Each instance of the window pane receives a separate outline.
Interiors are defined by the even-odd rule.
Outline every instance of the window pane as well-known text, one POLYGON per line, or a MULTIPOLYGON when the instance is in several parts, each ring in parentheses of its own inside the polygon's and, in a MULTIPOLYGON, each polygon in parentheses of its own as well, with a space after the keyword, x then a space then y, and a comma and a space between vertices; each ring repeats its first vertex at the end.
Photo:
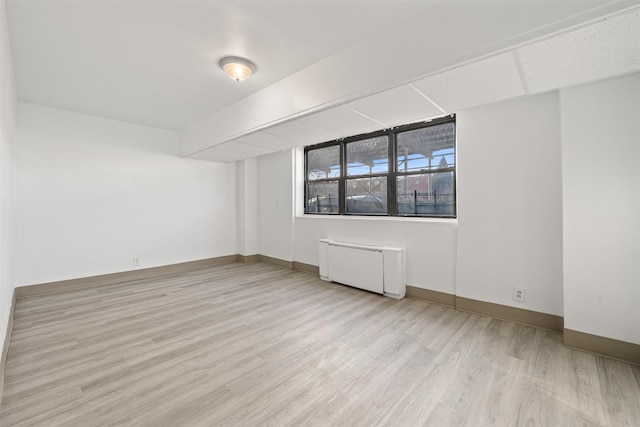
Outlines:
POLYGON ((351 213, 387 213, 387 177, 372 177, 370 178, 348 179, 346 185, 346 212, 351 213))
POLYGON ((454 176, 453 172, 442 172, 440 173, 433 173, 402 176, 397 176, 397 208, 399 214, 408 215, 424 215, 455 216, 454 176))
POLYGON ((336 178, 340 176, 340 146, 339 145, 331 146, 307 151, 307 179, 312 180, 327 178, 336 178))
POLYGON ((375 173, 384 173, 388 171, 388 136, 377 137, 348 143, 346 147, 347 165, 347 175, 351 176, 375 173))
POLYGON ((426 171, 451 167, 455 167, 455 160, 454 149, 455 151, 454 123, 453 122, 405 132, 398 134, 397 139, 397 172, 426 171))
POLYGON ((339 209, 338 190, 338 181, 330 181, 326 182, 312 182, 307 184, 307 196, 306 213, 338 213, 339 209))

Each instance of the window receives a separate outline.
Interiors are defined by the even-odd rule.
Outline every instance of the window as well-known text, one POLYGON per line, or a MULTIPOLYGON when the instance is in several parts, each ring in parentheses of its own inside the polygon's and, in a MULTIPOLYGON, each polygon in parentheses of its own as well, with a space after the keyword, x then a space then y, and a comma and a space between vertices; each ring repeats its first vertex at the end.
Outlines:
POLYGON ((455 169, 455 115, 425 123, 418 123, 311 146, 305 148, 305 213, 312 214, 411 216, 456 218, 455 169))

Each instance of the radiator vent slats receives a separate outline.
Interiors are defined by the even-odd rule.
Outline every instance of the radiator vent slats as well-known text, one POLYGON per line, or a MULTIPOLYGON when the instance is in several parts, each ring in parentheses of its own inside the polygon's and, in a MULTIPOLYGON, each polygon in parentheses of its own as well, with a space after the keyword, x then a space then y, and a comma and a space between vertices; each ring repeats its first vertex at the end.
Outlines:
POLYGON ((319 239, 320 249, 320 275, 323 280, 331 281, 363 289, 399 299, 404 297, 406 289, 404 267, 404 252, 402 248, 396 248, 381 246, 358 244, 337 241, 326 239, 319 239))

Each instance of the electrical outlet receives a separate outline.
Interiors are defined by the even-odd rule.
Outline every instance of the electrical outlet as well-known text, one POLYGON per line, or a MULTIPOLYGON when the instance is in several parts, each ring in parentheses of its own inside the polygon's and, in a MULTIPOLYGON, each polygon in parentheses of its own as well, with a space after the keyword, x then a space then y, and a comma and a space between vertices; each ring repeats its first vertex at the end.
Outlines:
POLYGON ((140 257, 133 257, 132 265, 135 266, 140 266, 141 262, 141 261, 140 257))
POLYGON ((515 287, 514 285, 513 290, 513 300, 519 302, 525 302, 526 296, 526 289, 521 287, 515 287))

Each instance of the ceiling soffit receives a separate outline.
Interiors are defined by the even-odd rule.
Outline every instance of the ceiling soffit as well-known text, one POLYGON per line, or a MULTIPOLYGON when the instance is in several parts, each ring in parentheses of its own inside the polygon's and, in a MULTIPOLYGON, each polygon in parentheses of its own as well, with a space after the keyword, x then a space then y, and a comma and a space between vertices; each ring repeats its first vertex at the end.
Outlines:
MULTIPOLYGON (((294 88, 315 77, 321 80, 322 72, 341 58, 330 58, 293 76, 293 81, 281 81, 185 130, 181 136, 183 156, 197 158, 196 153, 202 153, 222 143, 231 144, 236 141, 252 144, 278 137, 278 144, 263 143, 262 148, 273 152, 292 147, 312 144, 416 121, 425 120, 473 107, 521 96, 539 93, 640 70, 640 6, 606 15, 563 31, 523 43, 452 66, 423 78, 371 95, 352 100, 347 97, 317 105, 307 100, 283 97, 288 91, 286 84, 293 83, 294 88)), ((310 86, 322 96, 311 97, 315 102, 328 95, 319 84, 310 86)), ((248 153, 240 159, 256 156, 248 153)))
MULTIPOLYGON (((238 138, 231 138, 223 145, 230 147, 235 141, 252 144, 262 141, 261 149, 273 152, 292 147, 312 144, 422 120, 426 120, 465 109, 526 95, 534 94, 633 72, 640 70, 640 7, 615 14, 563 32, 482 58, 379 93, 306 115, 302 114, 278 125, 266 127, 238 138), (274 136, 278 138, 277 143, 270 143, 274 136)), ((245 156, 235 156, 235 161, 261 154, 245 152, 245 156)), ((212 148, 196 150, 199 154, 216 148, 215 143, 212 148)), ((210 154, 207 159, 216 160, 216 156, 210 154)))

